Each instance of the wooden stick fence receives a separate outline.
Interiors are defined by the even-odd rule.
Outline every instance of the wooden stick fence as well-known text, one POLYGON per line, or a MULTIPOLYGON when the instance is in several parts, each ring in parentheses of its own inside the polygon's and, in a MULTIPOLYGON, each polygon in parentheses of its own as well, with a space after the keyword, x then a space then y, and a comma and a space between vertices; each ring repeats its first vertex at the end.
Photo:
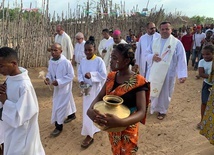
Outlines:
MULTIPOLYGON (((49 13, 49 0, 44 1, 41 13, 33 12, 23 12, 23 4, 22 0, 21 1, 20 11, 17 12, 15 19, 12 20, 9 13, 9 9, 5 9, 5 0, 2 1, 1 8, 3 11, 3 16, 0 22, 0 28, 1 32, 0 37, 0 46, 8 46, 12 47, 16 49, 19 55, 19 60, 20 66, 27 67, 36 67, 47 66, 48 61, 50 53, 47 52, 48 47, 53 43, 54 39, 55 28, 57 24, 61 24, 64 28, 66 33, 69 34, 74 44, 75 39, 74 37, 77 32, 81 31, 85 36, 85 40, 92 34, 96 39, 97 47, 102 37, 101 33, 102 29, 106 28, 121 29, 124 38, 127 34, 129 29, 131 29, 135 32, 136 36, 141 26, 145 27, 146 23, 150 21, 154 22, 158 25, 161 21, 169 19, 172 20, 170 16, 166 16, 162 7, 158 12, 155 8, 148 16, 143 16, 139 13, 130 15, 125 11, 125 2, 120 4, 120 6, 113 4, 111 0, 101 0, 95 5, 94 10, 97 12, 94 14, 90 13, 90 4, 88 0, 85 7, 79 6, 72 12, 68 4, 68 9, 65 15, 63 11, 61 16, 55 13, 51 16, 49 13)), ((175 20, 174 20, 174 22, 180 22, 175 20)))

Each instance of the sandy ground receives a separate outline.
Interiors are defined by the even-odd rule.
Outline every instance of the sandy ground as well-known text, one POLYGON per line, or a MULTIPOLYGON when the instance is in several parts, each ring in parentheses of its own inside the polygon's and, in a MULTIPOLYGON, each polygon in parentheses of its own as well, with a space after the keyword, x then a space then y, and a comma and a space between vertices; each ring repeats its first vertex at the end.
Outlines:
MULTIPOLYGON (((202 79, 196 80, 195 78, 196 72, 189 68, 189 76, 185 84, 180 84, 177 82, 171 103, 166 118, 162 121, 156 119, 156 114, 151 115, 148 112, 146 125, 140 125, 139 138, 139 148, 138 155, 214 155, 214 146, 207 141, 205 137, 201 136, 196 128, 196 124, 200 121, 200 95, 202 83, 202 79)), ((50 133, 54 128, 54 125, 50 124, 52 101, 52 92, 43 82, 43 80, 38 78, 39 71, 44 70, 45 72, 48 68, 29 68, 29 75, 35 88, 38 97, 40 109, 39 122, 40 127, 41 139, 47 155, 110 155, 111 151, 110 146, 106 132, 100 132, 95 135, 93 144, 89 148, 84 150, 80 147, 81 143, 84 138, 81 134, 82 116, 82 98, 78 96, 79 92, 78 83, 76 79, 74 80, 73 89, 73 93, 77 108, 76 119, 69 123, 64 125, 64 130, 58 137, 54 138, 49 137, 50 133)), ((3 81, 5 77, 0 76, 1 81, 3 81)))

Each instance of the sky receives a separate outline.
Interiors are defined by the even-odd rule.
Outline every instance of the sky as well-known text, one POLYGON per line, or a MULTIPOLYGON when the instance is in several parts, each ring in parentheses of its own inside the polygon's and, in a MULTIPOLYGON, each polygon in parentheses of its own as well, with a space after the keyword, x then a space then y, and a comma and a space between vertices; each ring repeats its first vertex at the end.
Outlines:
MULTIPOLYGON (((196 15, 214 18, 214 13, 213 8, 214 4, 214 0, 117 0, 113 0, 113 4, 115 3, 120 4, 121 1, 123 2, 125 1, 126 10, 130 10, 138 5, 138 8, 140 12, 144 8, 148 8, 148 10, 150 10, 155 7, 156 7, 157 11, 162 5, 166 12, 166 13, 170 13, 168 12, 174 13, 181 12, 182 15, 185 15, 191 17, 196 15)), ((61 15, 62 11, 68 10, 68 5, 72 10, 76 10, 75 9, 78 4, 82 6, 85 4, 83 3, 88 1, 86 0, 49 0, 49 11, 51 14, 55 11, 57 13, 61 15)), ((37 8, 41 8, 43 3, 47 1, 48 0, 22 0, 23 2, 24 8, 28 8, 30 7, 30 3, 32 3, 32 8, 37 7, 37 8)), ((14 2, 20 3, 22 1, 20 0, 5 0, 6 5, 9 1, 11 7, 12 5, 13 7, 14 2)), ((89 0, 92 1, 99 1, 97 0, 89 0)), ((2 1, 4 0, 0 0, 0 2, 2 1)))

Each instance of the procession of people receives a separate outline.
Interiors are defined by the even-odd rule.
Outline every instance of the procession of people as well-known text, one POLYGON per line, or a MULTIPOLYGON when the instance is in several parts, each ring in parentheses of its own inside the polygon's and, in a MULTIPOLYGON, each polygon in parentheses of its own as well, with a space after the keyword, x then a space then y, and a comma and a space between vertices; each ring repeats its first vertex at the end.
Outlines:
MULTIPOLYGON (((156 117, 158 121, 164 121, 165 117, 169 117, 168 110, 174 90, 176 80, 184 86, 188 76, 188 63, 191 57, 193 69, 198 70, 198 75, 196 79, 200 78, 204 78, 201 94, 201 120, 195 125, 206 138, 213 144, 214 124, 213 126, 214 115, 210 113, 214 110, 213 103, 213 99, 214 65, 213 61, 214 47, 214 37, 213 32, 210 28, 203 32, 201 25, 195 26, 195 31, 191 32, 190 26, 184 27, 181 36, 179 37, 173 33, 173 25, 167 21, 163 21, 157 26, 152 22, 145 23, 146 33, 136 40, 135 35, 130 28, 126 41, 123 38, 125 33, 118 29, 114 29, 111 37, 109 28, 104 28, 101 33, 103 38, 96 47, 93 33, 90 37, 84 36, 83 32, 77 32, 75 36, 76 43, 73 49, 71 37, 65 32, 62 25, 57 25, 56 30, 57 34, 50 49, 50 59, 48 65, 48 71, 43 84, 54 86, 52 105, 51 123, 55 126, 54 130, 50 132, 50 136, 54 138, 60 135, 63 130, 64 124, 71 122, 76 119, 76 114, 77 110, 72 91, 75 76, 78 78, 79 85, 82 90, 78 90, 83 99, 82 122, 82 126, 81 135, 86 136, 80 145, 84 150, 94 143, 94 134, 101 131, 102 127, 108 128, 121 127, 127 127, 122 131, 107 131, 113 155, 126 155, 137 154, 138 148, 138 135, 140 122, 145 124, 146 120, 146 114, 149 112, 156 117), (103 99, 105 95, 113 95, 120 96, 123 100, 123 105, 129 109, 130 115, 126 118, 122 119, 112 114, 103 114, 94 108, 95 104, 103 99), (74 66, 77 70, 75 75, 74 66), (94 124, 95 122, 99 127, 94 124)), ((0 141, 4 155, 20 154, 29 155, 43 155, 45 152, 40 139, 38 120, 39 108, 36 94, 28 76, 28 71, 18 65, 17 53, 14 49, 7 47, 2 47, 0 50, 0 74, 6 76, 5 82, 0 85, 0 120, 0 141)))

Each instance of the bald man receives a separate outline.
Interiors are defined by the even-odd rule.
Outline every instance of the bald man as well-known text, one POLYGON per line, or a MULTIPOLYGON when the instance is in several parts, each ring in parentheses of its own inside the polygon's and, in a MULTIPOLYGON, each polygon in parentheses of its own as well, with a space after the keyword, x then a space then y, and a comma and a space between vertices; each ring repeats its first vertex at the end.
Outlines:
POLYGON ((56 43, 51 46, 51 52, 52 58, 49 60, 48 71, 45 81, 44 80, 45 84, 50 84, 54 86, 53 100, 52 109, 52 114, 51 123, 55 123, 55 128, 52 133, 51 131, 51 136, 55 137, 59 135, 63 129, 63 123, 67 123, 71 121, 76 118, 75 114, 76 110, 76 108, 72 92, 72 87, 74 75, 74 71, 72 65, 70 61, 66 59, 64 55, 62 55, 62 48, 60 44, 56 43))
POLYGON ((71 39, 67 33, 65 33, 63 27, 61 25, 57 25, 56 27, 56 31, 57 33, 55 37, 55 43, 59 43, 62 47, 62 53, 68 60, 72 61, 73 57, 73 53, 74 51, 71 39))
POLYGON ((121 31, 119 30, 115 30, 113 33, 112 38, 113 36, 113 40, 114 42, 108 47, 107 52, 104 57, 103 59, 105 63, 107 71, 108 72, 110 72, 110 59, 111 53, 113 50, 113 46, 116 45, 120 44, 124 43, 122 44, 127 44, 127 42, 123 39, 122 39, 121 35, 121 31))

